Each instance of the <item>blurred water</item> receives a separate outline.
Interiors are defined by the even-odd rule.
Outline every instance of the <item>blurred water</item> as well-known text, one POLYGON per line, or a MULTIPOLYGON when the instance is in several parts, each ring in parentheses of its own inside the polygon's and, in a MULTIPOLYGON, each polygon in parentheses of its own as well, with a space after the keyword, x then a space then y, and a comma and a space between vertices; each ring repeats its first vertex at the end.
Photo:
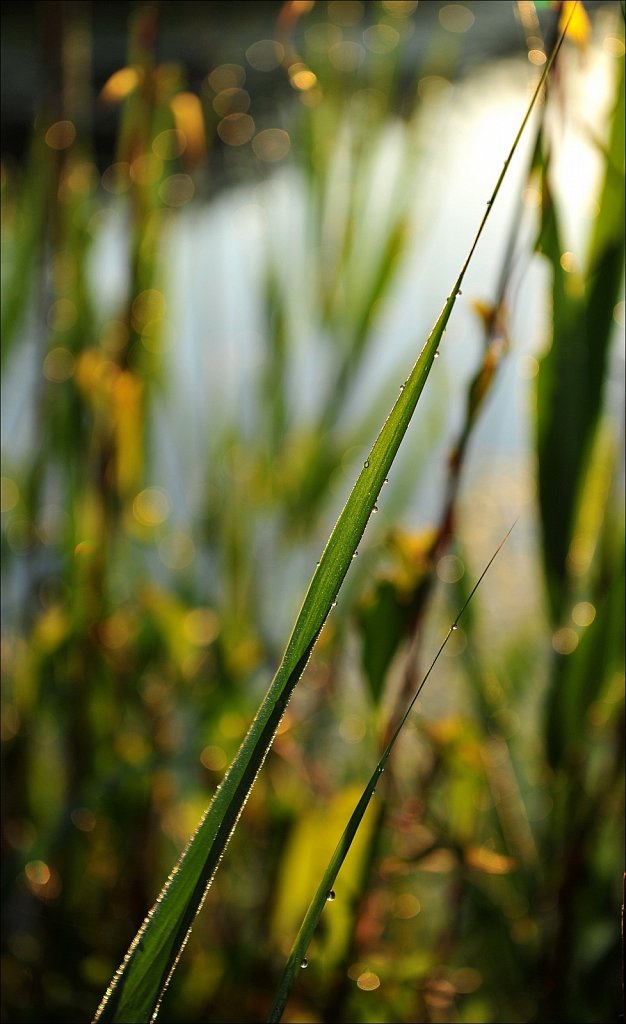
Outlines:
MULTIPOLYGON (((246 423, 253 380, 263 353, 259 289, 269 244, 290 270, 293 289, 302 289, 303 323, 295 339, 292 383, 298 417, 308 418, 319 400, 324 373, 316 337, 307 336, 306 291, 297 275, 306 276, 304 193, 294 169, 283 169, 265 183, 228 192, 205 209, 187 209, 172 225, 167 252, 167 273, 171 321, 175 326, 167 357, 168 394, 161 407, 161 445, 166 477, 177 465, 184 493, 192 493, 211 425, 234 411, 246 423)), ((486 203, 526 107, 535 74, 526 62, 510 59, 487 67, 433 99, 414 205, 415 238, 376 327, 367 365, 346 395, 345 420, 358 417, 388 379, 395 390, 404 379, 441 308, 469 248, 486 203)), ((535 211, 529 206, 521 234, 511 296, 511 352, 475 436, 472 449, 483 458, 525 456, 531 444, 532 360, 545 345, 548 271, 542 258, 530 255, 537 227, 535 211)), ((445 448, 459 426, 466 383, 476 369, 481 347, 480 324, 470 305, 473 299, 492 301, 532 138, 529 134, 515 159, 467 277, 413 430, 417 432, 443 400, 446 406, 440 445, 445 448)), ((571 110, 576 111, 556 151, 555 180, 563 201, 563 224, 567 247, 583 260, 585 241, 592 221, 602 159, 586 134, 587 126, 601 125, 612 98, 611 60, 599 50, 591 54, 571 110)), ((409 515, 423 519, 437 513, 437 488, 428 488, 409 515)), ((381 153, 382 165, 393 162, 399 137, 390 131, 387 152, 381 153)), ((612 381, 621 381, 620 352, 616 351, 612 381)), ((102 271, 116 262, 103 252, 102 271)), ((432 464, 442 466, 438 451, 432 464)))
MULTIPOLYGON (((265 181, 228 190, 208 205, 191 205, 172 218, 164 247, 163 276, 169 306, 163 389, 154 400, 154 438, 148 484, 161 486, 169 493, 177 526, 190 526, 206 488, 211 444, 225 423, 236 419, 244 429, 254 430, 252 390, 263 356, 261 286, 269 246, 278 255, 304 314, 296 324, 290 380, 294 415, 304 421, 313 415, 323 389, 326 369, 307 312, 306 200, 303 184, 294 168, 287 165, 265 181)), ((414 361, 459 272, 536 81, 537 70, 520 58, 492 63, 430 97, 420 139, 422 149, 413 205, 414 236, 400 273, 378 320, 366 365, 345 395, 344 419, 349 423, 384 393, 390 403, 414 361)), ((477 366, 481 348, 481 324, 470 306, 473 299, 492 301, 532 141, 530 125, 466 278, 435 367, 393 473, 393 483, 409 480, 411 497, 401 516, 411 529, 431 523, 438 514, 445 480, 445 456, 461 422, 467 383, 477 366)), ((531 252, 537 227, 531 195, 520 237, 511 293, 511 350, 473 437, 464 483, 466 491, 500 465, 501 475, 528 481, 531 475, 533 377, 546 334, 549 295, 547 266, 531 252)), ((567 98, 569 118, 555 144, 553 175, 563 203, 562 218, 568 249, 583 259, 603 160, 593 140, 611 104, 615 58, 594 47, 571 77, 575 92, 567 98)), ((9 467, 31 457, 37 446, 33 409, 41 371, 31 324, 19 353, 2 382, 3 453, 9 467)), ((126 287, 126 226, 122 213, 112 208, 95 243, 91 272, 103 315, 114 315, 126 287)), ((384 183, 404 138, 398 126, 391 125, 386 144, 378 155, 377 186, 371 194, 384 205, 384 183)), ((616 343, 607 392, 611 416, 623 411, 623 349, 617 341, 622 332, 616 323, 616 343)), ((533 489, 500 493, 503 530, 529 505, 533 489)), ((357 451, 336 488, 336 507, 329 512, 329 524, 353 484, 357 451)), ((379 534, 397 517, 399 502, 383 499, 375 530, 379 534)), ((288 588, 278 597, 270 566, 267 589, 292 608, 288 588)), ((580 55, 570 50, 564 60, 577 63, 580 55)))

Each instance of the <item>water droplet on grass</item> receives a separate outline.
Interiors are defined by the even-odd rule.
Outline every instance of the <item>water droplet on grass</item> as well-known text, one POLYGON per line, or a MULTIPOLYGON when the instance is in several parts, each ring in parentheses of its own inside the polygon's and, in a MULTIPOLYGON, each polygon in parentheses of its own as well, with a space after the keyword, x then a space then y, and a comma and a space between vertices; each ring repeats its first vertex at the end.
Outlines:
POLYGON ((335 890, 330 889, 328 893, 326 898, 328 902, 332 902, 336 899, 336 895, 334 891, 335 890))
POLYGON ((301 969, 306 969, 308 966, 308 960, 305 958, 303 958, 300 964, 301 969))
POLYGON ((436 351, 434 355, 435 360, 436 359, 439 358, 439 351, 436 351))
POLYGON ((372 510, 372 513, 374 513, 378 512, 378 506, 376 505, 375 504, 372 510))
POLYGON ((364 463, 364 468, 369 468, 370 464, 369 460, 366 460, 364 463))
POLYGON ((455 622, 451 627, 452 631, 454 631, 458 630, 458 626, 455 622))

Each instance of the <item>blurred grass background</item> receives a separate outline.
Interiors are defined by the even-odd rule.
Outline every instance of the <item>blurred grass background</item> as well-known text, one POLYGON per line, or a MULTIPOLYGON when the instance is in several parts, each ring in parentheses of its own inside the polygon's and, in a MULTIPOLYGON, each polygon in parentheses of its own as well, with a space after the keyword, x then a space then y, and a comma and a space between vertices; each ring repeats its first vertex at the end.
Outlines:
MULTIPOLYGON (((5 132, 2 163, 3 1021, 87 1020, 235 751, 271 676, 313 567, 359 464, 456 275, 561 13, 558 4, 360 2, 277 4, 22 4, 3 12, 5 132)), ((277 737, 160 1013, 163 1021, 260 1020, 268 1007, 287 951, 334 842, 399 712, 486 559, 517 515, 521 519, 424 696, 343 873, 286 1018, 295 1021, 611 1021, 620 1013, 620 921, 623 832, 623 426, 624 22, 618 2, 578 16, 538 120, 466 288, 465 301, 379 511, 277 737)))

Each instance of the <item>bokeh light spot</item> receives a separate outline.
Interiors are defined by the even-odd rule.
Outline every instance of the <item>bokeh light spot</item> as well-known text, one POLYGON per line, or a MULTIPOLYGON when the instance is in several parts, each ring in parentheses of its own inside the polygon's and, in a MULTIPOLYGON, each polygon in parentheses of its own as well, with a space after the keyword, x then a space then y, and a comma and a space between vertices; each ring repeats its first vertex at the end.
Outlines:
POLYGON ((418 0, 383 0, 383 6, 387 13, 396 18, 402 19, 407 18, 417 9, 418 4, 418 0))
POLYGON ((397 896, 394 905, 395 916, 400 919, 405 920, 411 919, 419 914, 421 910, 421 904, 418 898, 413 893, 402 893, 397 896))
POLYGON ((625 56, 625 43, 621 38, 609 35, 604 38, 602 45, 605 52, 614 57, 620 58, 625 56))
POLYGON ((255 124, 253 118, 247 114, 243 113, 234 113, 226 116, 218 123, 217 132, 220 138, 225 144, 236 147, 243 145, 249 141, 253 136, 255 132, 255 124))
POLYGON ((284 130, 275 128, 268 128, 258 133, 252 140, 252 148, 256 156, 260 159, 266 162, 275 162, 284 158, 289 151, 290 147, 290 138, 288 132, 284 130))
POLYGON ((70 816, 73 823, 78 830, 84 832, 91 832, 95 828, 96 822, 96 817, 92 811, 85 807, 77 807, 72 811, 70 816))
POLYGON ((48 352, 43 363, 43 373, 47 380, 56 383, 61 383, 67 380, 73 375, 75 367, 75 361, 73 356, 67 348, 61 347, 55 347, 48 352))
POLYGON ((441 8, 438 15, 441 26, 447 31, 458 34, 464 33, 470 29, 475 21, 475 16, 466 6, 459 4, 448 4, 441 8))
POLYGON ((232 87, 220 91, 214 98, 212 104, 214 110, 220 117, 224 117, 229 114, 234 113, 245 113, 249 110, 251 101, 249 93, 245 90, 237 87, 232 87))
POLYGON ((49 881, 51 877, 50 869, 44 861, 40 860, 34 860, 27 863, 24 870, 27 878, 31 884, 39 886, 45 886, 49 881))
POLYGON ((182 155, 187 147, 187 139, 185 133, 177 128, 172 129, 167 129, 159 133, 152 142, 152 151, 158 158, 164 161, 174 159, 182 155))
POLYGON ((72 144, 76 136, 76 129, 72 121, 68 120, 60 120, 51 125, 46 132, 45 137, 46 144, 52 149, 60 151, 69 148, 72 144))
POLYGON ((426 1005, 430 1011, 437 1011, 444 1012, 448 1011, 454 1001, 455 995, 455 990, 451 983, 447 979, 441 978, 430 978, 426 983, 423 997, 426 1005))
POLYGON ((200 757, 201 762, 209 771, 221 771, 226 767, 227 759, 225 752, 222 748, 216 745, 208 745, 202 751, 200 757))
POLYGON ((333 45, 330 49, 328 54, 328 58, 331 64, 339 71, 349 73, 356 71, 364 62, 366 55, 365 48, 359 43, 349 40, 344 40, 333 45))
POLYGON ((48 325, 51 329, 59 332, 69 329, 75 325, 78 316, 78 312, 75 304, 72 300, 65 298, 60 298, 51 305, 48 311, 47 319, 48 325))
POLYGON ((578 261, 576 256, 572 251, 567 251, 562 254, 560 258, 560 265, 565 272, 572 273, 576 271, 579 267, 578 261))
POLYGON ((238 64, 227 64, 220 65, 211 71, 208 76, 208 81, 210 86, 214 92, 218 93, 224 89, 235 87, 242 87, 246 79, 246 73, 244 68, 238 64))
POLYGON ((528 59, 533 65, 537 66, 541 66, 545 64, 547 59, 545 52, 541 49, 537 48, 531 48, 528 53, 528 59))
POLYGON ((163 317, 166 310, 166 301, 162 292, 157 289, 145 289, 136 296, 132 303, 131 309, 133 325, 137 330, 141 330, 143 326, 152 321, 163 317))
POLYGON ((112 164, 104 171, 101 178, 101 182, 104 189, 112 194, 116 195, 124 193, 131 187, 130 166, 127 162, 120 161, 112 164))
POLYGON ((164 522, 168 517, 170 510, 170 502, 167 494, 163 489, 155 487, 149 487, 138 493, 133 500, 133 515, 140 524, 147 526, 155 526, 164 522))
POLYGON ((176 530, 170 533, 161 539, 158 546, 159 557, 165 566, 173 570, 179 570, 188 566, 193 560, 195 553, 195 547, 191 537, 183 531, 176 530))
POLYGON ((314 72, 310 70, 307 66, 301 63, 293 63, 290 67, 288 72, 291 84, 298 90, 303 91, 309 90, 316 86, 317 82, 317 77, 314 72))
POLYGON ((452 91, 452 85, 448 79, 440 75, 428 75, 419 80, 417 92, 419 96, 422 100, 440 98, 448 94, 452 91))
POLYGON ((378 54, 387 54, 393 51, 399 42, 400 38, 400 33, 393 26, 382 23, 366 28, 363 34, 363 41, 366 47, 372 52, 378 54))
POLYGON ((373 991, 380 987, 380 978, 374 973, 370 971, 366 971, 359 975, 356 982, 357 987, 363 991, 373 991))
POLYGON ((219 633, 219 620, 217 615, 213 610, 206 608, 196 608, 188 612, 183 621, 183 630, 187 639, 193 644, 199 646, 206 646, 212 643, 219 633))
POLYGON ((477 990, 483 984, 483 978, 481 974, 478 970, 467 967, 462 967, 452 971, 449 978, 450 982, 453 986, 456 992, 460 994, 468 994, 477 990))
POLYGON ((190 176, 183 173, 171 175, 164 180, 159 188, 159 196, 162 202, 168 207, 177 208, 183 206, 191 200, 195 192, 195 186, 190 176))
POLYGON ((267 72, 274 70, 279 67, 284 57, 284 47, 276 41, 271 39, 261 39, 250 45, 245 52, 246 58, 251 67, 258 71, 267 72))
POLYGON ((581 601, 576 604, 572 611, 572 619, 579 627, 587 627, 593 622, 596 616, 596 609, 592 603, 585 601, 581 601))
POLYGON ((552 647, 558 654, 567 655, 573 652, 578 645, 579 639, 577 632, 573 629, 569 627, 563 627, 554 633, 552 639, 552 647))
POLYGON ((438 560, 436 570, 439 579, 447 583, 452 583, 461 579, 465 572, 465 567, 463 561, 458 557, 454 555, 445 555, 438 560))
POLYGON ((163 161, 152 152, 142 154, 134 159, 130 167, 130 177, 133 182, 143 187, 149 187, 157 182, 163 171, 163 161))

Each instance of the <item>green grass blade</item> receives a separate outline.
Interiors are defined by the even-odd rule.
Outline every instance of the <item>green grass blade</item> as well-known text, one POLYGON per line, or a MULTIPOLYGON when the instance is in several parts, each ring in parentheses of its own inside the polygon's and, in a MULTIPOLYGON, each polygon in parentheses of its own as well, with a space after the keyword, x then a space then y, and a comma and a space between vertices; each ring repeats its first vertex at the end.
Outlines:
POLYGON ((556 206, 544 171, 542 230, 538 245, 552 265, 552 344, 541 360, 537 389, 537 448, 539 460, 539 495, 546 577, 553 621, 559 622, 566 606, 568 582, 568 556, 581 492, 602 407, 604 385, 612 335, 614 309, 623 276, 624 252, 624 67, 616 83, 616 93, 605 178, 599 197, 599 210, 588 256, 584 289, 580 279, 564 270, 561 261, 564 248, 556 206))
POLYGON ((372 774, 344 830, 308 909, 293 946, 278 987, 274 1003, 267 1018, 267 1024, 278 1024, 284 1011, 288 997, 299 969, 306 964, 305 955, 319 920, 366 811, 373 796, 380 776, 401 732, 450 637, 493 562, 514 528, 513 524, 492 555, 447 632, 429 668, 419 685, 372 774))
POLYGON ((312 579, 278 671, 237 754, 198 827, 129 948, 96 1013, 95 1021, 137 1024, 155 1019, 163 996, 226 847, 269 748, 292 693, 305 668, 322 627, 338 593, 413 414, 430 371, 468 267, 523 132, 562 41, 562 36, 546 65, 494 189, 463 267, 440 315, 375 442, 335 526, 312 579))
POLYGON ((422 392, 458 293, 461 282, 450 296, 369 455, 331 535, 309 587, 282 662, 251 727, 201 823, 132 944, 99 1009, 96 1021, 122 1021, 126 1024, 154 1019, 162 994, 173 971, 192 924, 257 775, 261 767, 294 688, 304 670, 318 636, 340 588, 422 392))

